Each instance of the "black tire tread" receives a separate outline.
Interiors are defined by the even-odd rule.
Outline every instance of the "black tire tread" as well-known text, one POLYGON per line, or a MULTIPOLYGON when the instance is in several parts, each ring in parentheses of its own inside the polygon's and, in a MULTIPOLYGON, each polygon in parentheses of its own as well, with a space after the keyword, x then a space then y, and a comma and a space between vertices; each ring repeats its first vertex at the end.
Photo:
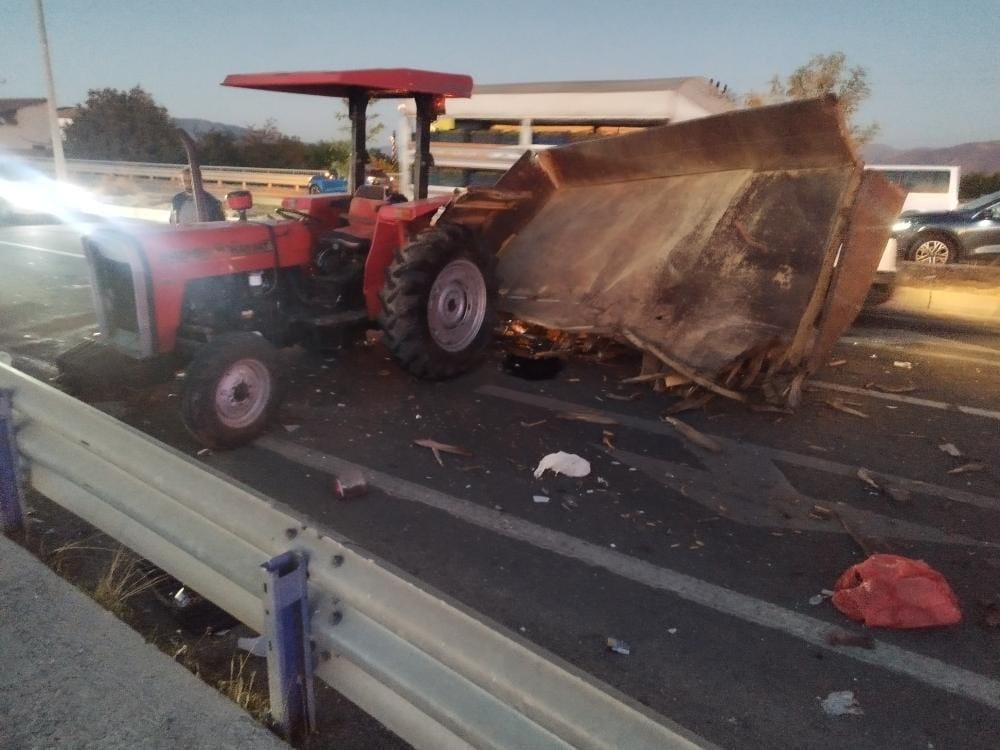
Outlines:
POLYGON ((266 339, 256 333, 240 332, 218 335, 202 348, 187 367, 181 401, 181 416, 187 430, 201 443, 210 448, 228 448, 244 444, 254 439, 268 426, 281 400, 281 380, 277 352, 266 339), (266 365, 272 376, 272 389, 270 402, 256 421, 245 428, 233 430, 222 425, 215 416, 214 403, 215 385, 226 369, 235 361, 248 358, 258 359, 266 365))
POLYGON ((380 293, 381 311, 379 322, 384 334, 383 343, 404 369, 423 379, 439 380, 454 377, 472 368, 477 364, 490 342, 496 320, 496 257, 484 249, 475 232, 459 224, 440 223, 423 231, 408 245, 398 249, 385 274, 385 285, 380 293), (449 352, 438 347, 431 337, 426 321, 427 300, 434 280, 444 266, 460 257, 472 260, 481 270, 486 282, 488 299, 487 312, 481 332, 467 349, 461 352, 449 352))

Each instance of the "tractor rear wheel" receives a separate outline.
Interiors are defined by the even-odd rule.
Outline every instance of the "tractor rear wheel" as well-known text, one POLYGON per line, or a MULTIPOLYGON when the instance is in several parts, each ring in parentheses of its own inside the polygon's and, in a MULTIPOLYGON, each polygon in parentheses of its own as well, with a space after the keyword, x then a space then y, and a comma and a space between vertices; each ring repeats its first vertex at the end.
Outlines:
POLYGON ((202 349, 187 368, 181 404, 182 420, 193 436, 206 446, 214 448, 234 447, 251 441, 265 429, 280 401, 281 387, 276 349, 265 339, 256 333, 232 333, 215 337, 202 349))
POLYGON ((383 342, 403 367, 418 377, 429 379, 444 379, 456 376, 474 367, 490 343, 496 321, 496 298, 495 257, 484 249, 474 232, 460 225, 440 224, 424 231, 409 245, 398 250, 386 273, 386 283, 380 295, 383 310, 378 320, 385 334, 383 342))

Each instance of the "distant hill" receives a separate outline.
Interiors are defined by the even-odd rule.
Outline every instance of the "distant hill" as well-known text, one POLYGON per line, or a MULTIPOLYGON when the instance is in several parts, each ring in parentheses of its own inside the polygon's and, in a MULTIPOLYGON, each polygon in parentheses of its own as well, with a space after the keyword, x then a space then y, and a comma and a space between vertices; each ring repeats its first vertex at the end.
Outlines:
POLYGON ((175 125, 186 131, 193 137, 197 137, 209 132, 222 132, 231 134, 239 137, 247 132, 248 128, 196 118, 172 118, 175 125))
POLYGON ((862 155, 865 161, 870 163, 899 164, 960 165, 963 174, 978 172, 992 173, 1000 171, 1000 140, 991 141, 966 143, 948 147, 935 148, 898 149, 882 144, 868 144, 862 148, 862 155))

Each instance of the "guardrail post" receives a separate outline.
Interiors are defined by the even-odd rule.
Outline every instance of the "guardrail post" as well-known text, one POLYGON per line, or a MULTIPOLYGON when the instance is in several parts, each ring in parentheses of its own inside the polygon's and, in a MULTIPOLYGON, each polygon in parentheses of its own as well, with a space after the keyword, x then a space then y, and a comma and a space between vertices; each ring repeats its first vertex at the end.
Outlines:
POLYGON ((23 501, 21 485, 19 479, 19 456, 15 440, 13 418, 13 389, 3 388, 0 391, 0 527, 5 531, 17 530, 23 527, 23 501))
POLYGON ((315 724, 315 706, 313 676, 313 660, 307 587, 307 557, 303 552, 287 551, 263 564, 268 577, 265 586, 265 615, 267 643, 268 678, 272 717, 289 741, 298 743, 315 724))

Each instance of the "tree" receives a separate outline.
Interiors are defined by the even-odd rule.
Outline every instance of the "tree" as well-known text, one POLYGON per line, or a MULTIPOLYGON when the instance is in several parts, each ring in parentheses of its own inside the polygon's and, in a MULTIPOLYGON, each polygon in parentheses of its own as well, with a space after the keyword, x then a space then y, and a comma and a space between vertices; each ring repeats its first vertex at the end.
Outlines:
POLYGON ((184 160, 184 151, 166 109, 158 105, 150 94, 137 85, 128 92, 109 88, 88 90, 87 100, 79 109, 71 125, 67 126, 65 150, 68 157, 114 160, 175 163, 184 160))
POLYGON ((306 146, 300 139, 285 135, 278 130, 273 120, 268 120, 262 127, 250 127, 240 140, 239 145, 243 163, 238 166, 286 168, 308 168, 306 146))
POLYGON ((1000 191, 1000 172, 992 173, 967 173, 962 175, 960 183, 959 194, 959 198, 963 200, 970 200, 980 196, 1000 191))
MULTIPOLYGON (((366 119, 366 144, 368 144, 385 130, 385 125, 381 120, 380 114, 376 112, 368 112, 366 119)), ((339 129, 349 135, 352 129, 352 124, 347 113, 343 112, 339 112, 335 114, 335 119, 339 124, 339 129)))
MULTIPOLYGON (((768 93, 750 92, 744 98, 744 105, 751 107, 792 100, 820 97, 831 93, 836 95, 847 120, 851 122, 861 104, 869 98, 871 93, 867 70, 860 66, 848 67, 846 57, 841 51, 828 54, 819 54, 814 56, 805 64, 796 69, 784 81, 777 74, 770 80, 768 93)), ((878 134, 880 127, 876 122, 863 126, 851 124, 850 135, 857 145, 862 145, 870 141, 878 134)))
POLYGON ((350 142, 346 140, 328 141, 323 140, 305 145, 308 163, 308 168, 314 168, 326 170, 334 170, 341 174, 346 174, 348 169, 351 149, 350 142))
POLYGON ((211 130, 202 134, 197 140, 197 151, 200 162, 204 165, 227 166, 244 166, 239 142, 237 136, 233 133, 217 130, 211 130))

